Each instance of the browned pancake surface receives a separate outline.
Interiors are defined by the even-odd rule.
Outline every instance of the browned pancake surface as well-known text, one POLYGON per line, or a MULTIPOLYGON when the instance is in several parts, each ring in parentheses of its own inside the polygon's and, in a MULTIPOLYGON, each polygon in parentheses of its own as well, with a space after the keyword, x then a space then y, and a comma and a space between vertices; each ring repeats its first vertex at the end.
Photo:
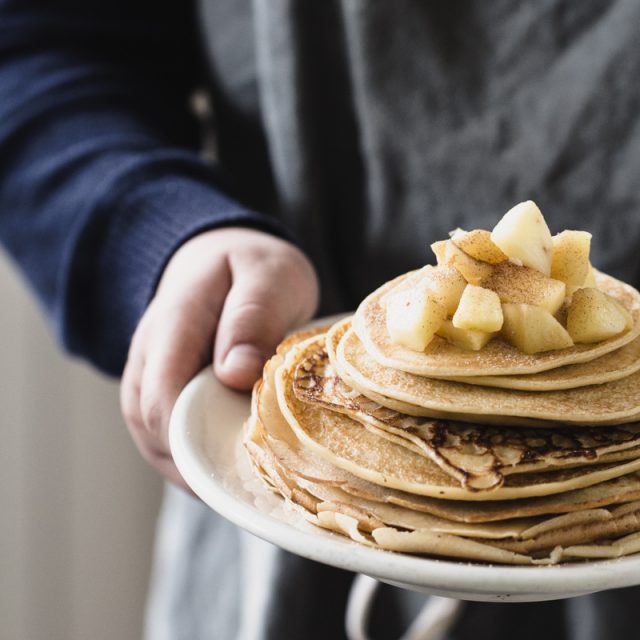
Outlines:
POLYGON ((405 413, 415 415, 415 407, 423 408, 422 416, 443 417, 450 413, 452 418, 504 424, 516 424, 515 420, 508 419, 517 417, 549 422, 591 425, 608 425, 629 423, 640 419, 640 371, 625 378, 604 384, 559 391, 531 392, 479 386, 420 376, 382 365, 372 357, 354 331, 350 329, 345 332, 336 349, 335 365, 341 377, 365 395, 370 391, 411 406, 399 409, 405 413))
POLYGON ((297 366, 314 346, 322 343, 322 336, 301 343, 290 351, 276 377, 279 407, 298 439, 325 459, 357 476, 375 483, 422 495, 452 499, 478 500, 509 499, 550 494, 586 486, 640 469, 640 459, 629 462, 606 464, 579 470, 570 469, 536 473, 528 473, 508 476, 503 486, 481 495, 464 489, 430 460, 407 449, 372 433, 347 416, 312 404, 301 402, 294 393, 292 380, 297 366))
POLYGON ((603 428, 579 428, 559 427, 555 429, 494 427, 442 420, 431 420, 399 413, 367 398, 344 383, 331 364, 323 343, 319 339, 296 367, 292 381, 294 392, 301 402, 313 403, 346 414, 384 437, 388 433, 389 439, 427 457, 469 489, 488 490, 502 485, 505 475, 552 468, 578 466, 613 461, 611 456, 615 451, 616 460, 636 458, 639 454, 635 449, 640 443, 640 424, 603 428))

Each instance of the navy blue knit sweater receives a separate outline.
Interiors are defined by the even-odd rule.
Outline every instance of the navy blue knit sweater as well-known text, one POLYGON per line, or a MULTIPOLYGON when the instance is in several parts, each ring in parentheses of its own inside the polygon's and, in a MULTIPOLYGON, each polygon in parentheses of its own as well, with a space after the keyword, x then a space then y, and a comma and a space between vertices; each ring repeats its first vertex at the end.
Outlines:
POLYGON ((227 196, 216 173, 201 160, 197 152, 198 127, 189 110, 189 97, 198 81, 197 35, 189 2, 101 0, 0 0, 0 232, 2 241, 27 276, 65 348, 88 359, 107 372, 117 375, 123 367, 130 338, 169 256, 182 242, 203 229, 234 223, 276 229, 273 223, 227 196))

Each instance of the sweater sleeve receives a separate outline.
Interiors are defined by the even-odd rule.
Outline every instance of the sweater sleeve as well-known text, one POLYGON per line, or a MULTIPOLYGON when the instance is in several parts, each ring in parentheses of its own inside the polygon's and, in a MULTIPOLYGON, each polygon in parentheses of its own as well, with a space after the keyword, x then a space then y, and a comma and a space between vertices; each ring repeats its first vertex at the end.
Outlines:
POLYGON ((0 0, 0 238, 25 275, 43 306, 59 339, 70 352, 85 357, 107 373, 118 374, 122 369, 132 333, 152 294, 168 258, 183 241, 203 230, 229 224, 253 226, 284 236, 275 220, 247 209, 227 195, 216 172, 200 160, 197 151, 197 127, 188 110, 188 99, 198 76, 197 39, 189 2, 170 0, 0 0))

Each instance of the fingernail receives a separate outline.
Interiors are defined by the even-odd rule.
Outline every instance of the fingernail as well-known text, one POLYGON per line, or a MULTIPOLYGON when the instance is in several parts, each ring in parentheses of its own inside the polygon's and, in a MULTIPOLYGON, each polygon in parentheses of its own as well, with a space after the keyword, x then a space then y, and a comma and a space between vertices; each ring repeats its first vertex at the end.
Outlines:
POLYGON ((224 369, 228 371, 245 372, 257 378, 261 373, 265 360, 261 352, 254 346, 247 344, 241 344, 233 347, 228 353, 223 363, 224 369))

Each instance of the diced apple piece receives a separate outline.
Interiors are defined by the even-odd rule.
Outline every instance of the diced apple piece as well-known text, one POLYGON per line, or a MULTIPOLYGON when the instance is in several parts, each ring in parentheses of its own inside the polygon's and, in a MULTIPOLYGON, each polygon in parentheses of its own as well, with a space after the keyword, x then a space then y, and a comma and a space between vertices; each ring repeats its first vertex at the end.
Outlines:
POLYGON ((445 260, 446 246, 448 242, 447 240, 441 240, 431 244, 431 248, 436 257, 438 267, 439 266, 445 266, 445 260))
POLYGON ((593 267, 590 263, 588 274, 583 283, 582 287, 587 287, 598 288, 595 276, 595 272, 593 267))
POLYGON ((553 314, 556 319, 562 326, 566 328, 567 317, 568 313, 569 306, 571 301, 570 298, 565 298, 565 299, 559 309, 553 314))
POLYGON ((436 333, 454 345, 463 349, 475 351, 481 350, 489 341, 493 336, 493 334, 482 331, 461 329, 454 326, 451 320, 445 320, 436 333))
POLYGON ((462 276, 456 269, 449 267, 435 267, 431 265, 426 265, 420 269, 408 274, 399 287, 392 289, 385 294, 381 300, 382 304, 386 305, 389 300, 398 295, 399 291, 406 291, 418 287, 426 287, 430 295, 443 303, 449 316, 455 313, 461 296, 467 283, 462 276))
POLYGON ((552 237, 553 246, 551 268, 551 277, 565 282, 569 288, 583 286, 590 270, 589 255, 592 234, 584 231, 567 230, 552 237))
POLYGON ((412 350, 423 351, 431 341, 447 316, 447 310, 444 304, 438 299, 429 294, 426 278, 419 286, 399 292, 388 300, 386 312, 387 329, 391 340, 412 350))
POLYGON ((592 343, 602 341, 620 334, 630 329, 633 325, 633 320, 630 312, 617 301, 601 291, 591 287, 578 289, 574 294, 567 315, 567 330, 575 342, 584 343, 592 343))
POLYGON ((431 265, 426 265, 426 266, 408 273, 402 280, 401 284, 395 286, 385 293, 381 298, 380 303, 385 307, 390 299, 396 296, 399 292, 409 290, 413 288, 422 286, 423 281, 425 281, 429 271, 435 268, 431 265))
POLYGON ((504 320, 502 334, 513 346, 527 354, 533 354, 558 349, 567 348, 573 346, 573 341, 566 329, 546 310, 540 307, 528 304, 520 304, 508 303, 502 305, 504 320))
POLYGON ((449 316, 453 315, 458 307, 459 302, 467 283, 463 276, 457 269, 450 267, 437 267, 425 272, 428 288, 431 296, 439 300, 445 307, 449 316))
POLYGON ((525 266, 535 269, 549 277, 551 269, 552 241, 549 229, 540 211, 535 203, 531 201, 526 201, 515 206, 507 212, 494 228, 491 234, 491 240, 509 257, 519 261, 525 266))
POLYGON ((441 266, 453 267, 459 271, 468 283, 475 284, 479 284, 484 279, 490 276, 493 266, 475 259, 468 255, 460 249, 450 240, 439 243, 434 243, 432 247, 438 259, 438 265, 441 266))
POLYGON ((491 264, 497 264, 508 260, 508 256, 491 240, 491 234, 488 230, 476 229, 468 232, 458 229, 453 234, 451 238, 452 242, 460 249, 468 255, 477 260, 491 264))
POLYGON ((634 320, 632 315, 626 307, 622 303, 612 298, 611 299, 621 312, 625 319, 625 330, 631 330, 634 325, 634 320))
POLYGON ((587 286, 593 286, 584 284, 583 285, 577 286, 571 286, 567 285, 566 291, 566 295, 570 300, 573 295, 578 289, 584 288, 587 286))
POLYGON ((535 269, 516 265, 509 262, 505 262, 494 266, 491 275, 480 283, 482 287, 495 291, 503 303, 523 303, 542 307, 550 313, 555 314, 564 302, 566 291, 565 283, 547 277, 535 269))
POLYGON ((491 333, 501 329, 503 322, 503 317, 500 299, 497 293, 488 289, 469 284, 465 288, 452 321, 454 327, 461 329, 480 331, 491 333))
POLYGON ((571 286, 567 285, 567 296, 570 297, 579 289, 589 287, 598 289, 594 270, 591 264, 589 264, 589 269, 588 274, 584 281, 581 285, 577 286, 571 286))

